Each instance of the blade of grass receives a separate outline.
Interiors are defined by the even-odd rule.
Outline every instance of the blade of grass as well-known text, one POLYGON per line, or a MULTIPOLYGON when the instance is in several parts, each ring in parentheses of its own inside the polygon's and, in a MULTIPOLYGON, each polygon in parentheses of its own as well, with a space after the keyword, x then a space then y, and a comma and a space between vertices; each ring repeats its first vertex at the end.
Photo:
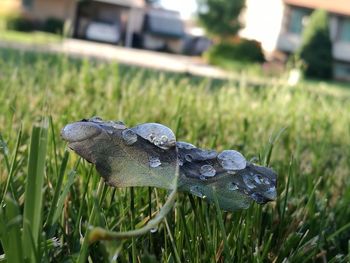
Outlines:
POLYGON ((23 245, 25 257, 35 262, 35 256, 34 252, 31 248, 31 237, 34 242, 34 247, 38 247, 42 224, 42 205, 43 191, 42 191, 44 179, 45 164, 45 160, 47 145, 48 130, 47 125, 47 121, 45 118, 41 126, 33 126, 32 132, 28 168, 28 174, 25 189, 25 197, 23 225, 23 245), (26 226, 29 225, 30 229, 26 226))
POLYGON ((10 169, 7 179, 5 187, 3 191, 2 199, 1 200, 1 204, 2 204, 6 194, 8 190, 8 187, 11 186, 11 191, 13 196, 17 201, 17 196, 12 186, 12 179, 14 172, 16 164, 17 154, 18 156, 18 151, 22 135, 22 126, 21 126, 17 136, 15 151, 14 152, 10 169))
POLYGON ((22 242, 21 237, 21 228, 22 220, 19 207, 16 201, 15 201, 10 197, 6 195, 5 200, 6 207, 0 209, 0 224, 1 222, 0 231, 0 237, 1 241, 6 257, 7 262, 20 263, 24 261, 23 254, 22 242))
POLYGON ((273 149, 275 144, 282 134, 287 128, 285 127, 283 128, 282 128, 275 134, 277 135, 272 135, 269 140, 267 148, 265 151, 265 156, 263 163, 264 166, 268 166, 269 165, 272 154, 273 149))
MULTIPOLYGON (((85 263, 87 259, 88 254, 89 242, 89 238, 90 230, 91 232, 90 226, 94 224, 96 216, 97 210, 95 206, 94 205, 88 221, 88 226, 85 232, 85 234, 81 248, 79 254, 77 261, 77 262, 81 263, 85 263)), ((99 183, 96 195, 98 197, 101 195, 104 187, 104 180, 101 178, 99 183)))
POLYGON ((48 228, 52 227, 54 220, 53 221, 54 215, 58 212, 56 212, 58 209, 58 201, 60 197, 60 194, 65 172, 67 165, 69 157, 69 152, 67 151, 65 151, 60 168, 59 174, 55 188, 55 192, 52 200, 49 212, 45 226, 50 227, 48 228))
POLYGON ((227 240, 227 236, 222 217, 222 213, 219 204, 216 194, 216 190, 214 188, 213 190, 214 203, 216 210, 216 214, 220 229, 223 241, 224 246, 225 260, 226 261, 230 261, 230 255, 229 248, 227 240))

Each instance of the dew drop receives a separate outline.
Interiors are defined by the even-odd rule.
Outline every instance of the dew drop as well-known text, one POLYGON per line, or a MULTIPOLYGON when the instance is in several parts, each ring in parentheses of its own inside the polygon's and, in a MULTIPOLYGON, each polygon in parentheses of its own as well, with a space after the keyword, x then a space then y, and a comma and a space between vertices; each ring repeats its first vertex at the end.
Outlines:
POLYGON ((159 158, 157 157, 150 157, 149 160, 149 165, 151 168, 155 168, 161 165, 161 162, 159 158))
POLYGON ((98 116, 95 116, 91 118, 88 120, 94 122, 98 123, 102 123, 103 122, 102 118, 98 116))
POLYGON ((224 151, 220 153, 217 157, 217 158, 221 165, 225 170, 241 170, 245 168, 246 168, 247 163, 246 160, 242 154, 237 151, 233 150, 224 150, 224 151))
POLYGON ((121 121, 110 121, 111 126, 116 129, 126 129, 126 125, 121 121))
POLYGON ((254 175, 253 176, 253 180, 258 184, 262 184, 263 183, 261 179, 261 176, 257 174, 256 174, 254 175))
POLYGON ((127 129, 122 132, 122 137, 125 143, 125 144, 130 145, 134 144, 137 140, 137 136, 131 129, 127 129))
POLYGON ((176 142, 176 138, 172 130, 169 128, 163 125, 156 123, 144 123, 146 124, 141 124, 136 126, 132 129, 136 134, 152 143, 156 146, 162 149, 166 150, 174 146, 176 142))
POLYGON ((185 156, 185 160, 188 162, 192 162, 193 159, 191 155, 190 154, 186 154, 185 156))
POLYGON ((213 150, 204 150, 200 152, 200 154, 203 158, 207 160, 208 159, 213 159, 217 157, 217 152, 213 150))
POLYGON ((202 167, 201 165, 200 171, 200 175, 203 176, 205 177, 203 178, 210 177, 214 177, 216 173, 216 171, 212 165, 203 165, 202 167))
POLYGON ((159 228, 155 227, 150 229, 150 233, 155 233, 159 230, 157 229, 159 228))
POLYGON ((228 184, 228 189, 231 191, 235 191, 239 189, 236 183, 232 182, 228 184))
POLYGON ((274 187, 272 187, 267 190, 268 191, 263 192, 263 196, 268 199, 271 200, 275 200, 277 196, 276 188, 274 187))
POLYGON ((243 180, 247 187, 250 189, 256 188, 256 185, 254 184, 254 180, 251 176, 247 175, 244 174, 243 176, 243 180))
POLYGON ((184 149, 188 150, 196 148, 194 145, 186 142, 178 141, 180 142, 176 142, 176 146, 181 149, 184 149))

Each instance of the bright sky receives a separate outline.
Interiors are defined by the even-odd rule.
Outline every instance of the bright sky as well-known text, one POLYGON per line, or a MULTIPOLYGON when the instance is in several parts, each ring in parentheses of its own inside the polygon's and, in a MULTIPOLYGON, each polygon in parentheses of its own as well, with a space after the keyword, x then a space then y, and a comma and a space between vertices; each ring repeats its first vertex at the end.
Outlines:
POLYGON ((197 7, 196 0, 161 0, 161 3, 165 8, 179 11, 182 17, 185 18, 190 18, 193 13, 195 12, 197 7))

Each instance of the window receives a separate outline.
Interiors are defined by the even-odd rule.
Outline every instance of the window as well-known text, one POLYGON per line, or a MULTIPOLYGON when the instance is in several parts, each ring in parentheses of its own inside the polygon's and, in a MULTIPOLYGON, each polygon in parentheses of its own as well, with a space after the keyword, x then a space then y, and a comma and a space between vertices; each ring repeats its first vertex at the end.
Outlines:
POLYGON ((350 42, 350 18, 345 18, 341 20, 340 23, 339 40, 342 41, 346 42, 350 42))
POLYGON ((301 34, 305 25, 306 25, 310 12, 309 10, 305 9, 297 8, 293 8, 293 6, 290 10, 290 17, 288 25, 288 32, 296 34, 301 34))
POLYGON ((350 64, 338 63, 337 62, 334 66, 334 77, 339 80, 350 80, 350 64))
POLYGON ((22 0, 22 4, 25 8, 29 8, 28 9, 32 7, 33 3, 33 0, 22 0))

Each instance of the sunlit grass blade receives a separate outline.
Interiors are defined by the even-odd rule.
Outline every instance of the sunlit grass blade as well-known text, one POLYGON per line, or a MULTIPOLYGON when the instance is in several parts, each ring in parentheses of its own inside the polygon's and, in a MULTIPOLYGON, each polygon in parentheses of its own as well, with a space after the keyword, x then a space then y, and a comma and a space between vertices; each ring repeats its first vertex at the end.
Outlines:
POLYGON ((47 145, 48 131, 47 122, 46 118, 41 126, 34 126, 32 130, 32 134, 30 148, 28 168, 28 174, 26 182, 23 226, 23 245, 25 256, 28 260, 35 261, 35 255, 32 246, 32 239, 36 248, 37 248, 40 241, 42 225, 42 209, 43 187, 45 168, 45 162, 47 145))
POLYGON ((282 134, 286 129, 286 127, 280 129, 276 134, 271 136, 268 143, 267 150, 266 148, 263 162, 264 167, 269 165, 272 154, 273 149, 275 144, 282 134))

